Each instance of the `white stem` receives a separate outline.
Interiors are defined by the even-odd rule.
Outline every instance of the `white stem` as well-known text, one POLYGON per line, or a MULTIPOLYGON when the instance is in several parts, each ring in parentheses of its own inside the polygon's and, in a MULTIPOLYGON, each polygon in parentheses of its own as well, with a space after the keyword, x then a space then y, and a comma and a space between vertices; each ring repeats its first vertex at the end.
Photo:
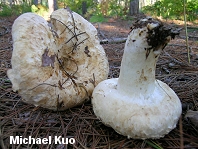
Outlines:
POLYGON ((147 95, 152 93, 155 87, 155 72, 156 62, 161 51, 160 47, 157 51, 153 52, 152 48, 151 50, 148 57, 146 58, 147 49, 151 47, 147 44, 147 28, 145 27, 146 28, 132 30, 126 42, 123 56, 121 65, 120 76, 119 76, 117 89, 125 94, 130 95, 132 92, 137 95, 138 94, 147 95))

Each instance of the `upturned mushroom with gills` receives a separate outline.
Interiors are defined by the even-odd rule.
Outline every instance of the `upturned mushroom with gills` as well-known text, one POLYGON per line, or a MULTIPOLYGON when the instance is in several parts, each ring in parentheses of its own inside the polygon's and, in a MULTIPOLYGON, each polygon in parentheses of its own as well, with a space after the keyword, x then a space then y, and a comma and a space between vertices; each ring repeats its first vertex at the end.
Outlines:
POLYGON ((95 88, 92 95, 92 103, 94 112, 96 115, 105 125, 110 126, 117 132, 129 138, 139 139, 158 138, 163 137, 175 128, 182 111, 180 100, 174 91, 166 84, 155 78, 155 73, 156 63, 161 52, 164 49, 168 42, 178 34, 178 32, 170 28, 166 27, 160 22, 151 18, 146 18, 138 21, 134 24, 125 44, 124 52, 121 64, 120 74, 119 78, 113 78, 100 82, 95 88))
POLYGON ((108 75, 108 61, 104 49, 100 44, 96 29, 93 25, 78 14, 67 8, 54 11, 51 15, 51 21, 49 23, 41 17, 33 13, 27 13, 23 14, 16 19, 12 27, 13 47, 12 60, 11 58, 12 68, 7 71, 8 76, 12 83, 12 89, 19 92, 24 102, 49 109, 61 111, 81 104, 90 99, 94 88, 99 82, 106 79, 108 75))

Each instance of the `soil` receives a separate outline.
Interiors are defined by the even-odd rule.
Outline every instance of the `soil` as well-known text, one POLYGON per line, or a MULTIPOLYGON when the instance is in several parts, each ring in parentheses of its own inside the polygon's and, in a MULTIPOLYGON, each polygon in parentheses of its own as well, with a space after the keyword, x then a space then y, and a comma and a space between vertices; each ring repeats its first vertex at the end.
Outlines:
MULTIPOLYGON (((168 44, 162 53, 157 63, 156 74, 156 78, 166 83, 176 92, 182 103, 182 115, 178 123, 176 128, 163 138, 157 139, 139 140, 129 139, 115 132, 113 129, 102 124, 98 118, 94 115, 90 101, 78 107, 72 108, 63 112, 55 112, 23 103, 21 97, 16 93, 12 91, 12 86, 5 72, 11 67, 12 43, 11 28, 16 17, 0 17, 0 148, 17 148, 21 149, 26 148, 52 148, 56 149, 77 148, 109 148, 113 149, 124 148, 148 148, 188 148, 193 149, 198 148, 198 123, 194 123, 193 119, 184 117, 189 110, 198 111, 198 29, 198 25, 190 22, 188 24, 188 37, 189 51, 187 50, 186 43, 184 25, 181 21, 162 20, 164 23, 176 28, 181 28, 181 34, 178 36, 168 44), (21 136, 26 137, 30 136, 35 137, 60 136, 67 137, 74 137, 77 142, 73 145, 65 145, 61 144, 57 145, 53 143, 50 145, 13 145, 9 144, 9 136, 21 136)), ((98 35, 101 40, 105 39, 126 38, 130 30, 130 28, 134 20, 129 20, 109 19, 109 21, 104 23, 95 23, 94 25, 98 31, 98 35)), ((116 43, 112 44, 103 44, 106 53, 109 61, 109 65, 110 69, 108 78, 114 78, 119 76, 121 61, 124 47, 124 43, 116 43)))

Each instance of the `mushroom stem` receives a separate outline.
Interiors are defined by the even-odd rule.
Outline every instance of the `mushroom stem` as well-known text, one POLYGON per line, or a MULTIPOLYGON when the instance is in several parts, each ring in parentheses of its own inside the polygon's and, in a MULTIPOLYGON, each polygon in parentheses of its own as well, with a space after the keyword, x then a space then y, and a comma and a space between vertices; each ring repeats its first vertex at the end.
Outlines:
MULTIPOLYGON (((131 92, 135 91, 136 94, 142 94, 146 95, 151 93, 154 89, 155 85, 155 72, 156 62, 158 58, 158 56, 156 56, 154 52, 150 52, 150 53, 146 59, 146 57, 147 49, 151 46, 149 46, 146 41, 145 43, 146 37, 145 35, 139 36, 133 36, 140 34, 144 28, 143 29, 133 30, 128 37, 128 38, 125 45, 124 53, 121 65, 120 76, 119 76, 117 89, 124 93, 124 94, 131 95, 131 92), (144 39, 141 38, 143 37, 144 39)), ((161 45, 158 50, 159 51, 161 51, 161 45)))
POLYGON ((159 80, 155 80, 155 72, 156 62, 161 52, 165 46, 177 33, 168 28, 164 27, 161 23, 152 19, 142 19, 134 25, 125 45, 124 53, 121 66, 121 70, 119 78, 113 78, 100 82, 95 88, 92 95, 92 101, 94 113, 104 124, 112 127, 117 132, 130 138, 141 139, 154 138, 158 138, 162 137, 174 129, 181 114, 181 102, 173 90, 167 85, 159 80))

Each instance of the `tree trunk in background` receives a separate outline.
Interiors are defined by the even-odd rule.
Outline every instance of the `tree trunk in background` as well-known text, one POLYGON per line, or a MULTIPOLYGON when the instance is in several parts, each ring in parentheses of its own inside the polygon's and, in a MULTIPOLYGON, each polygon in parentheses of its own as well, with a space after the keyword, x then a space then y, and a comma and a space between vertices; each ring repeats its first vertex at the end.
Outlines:
POLYGON ((132 0, 130 3, 129 13, 130 15, 134 15, 139 13, 139 0, 132 0))
POLYGON ((57 10, 58 8, 57 0, 54 0, 54 10, 57 10))
POLYGON ((10 7, 12 7, 12 0, 9 0, 10 7))
POLYGON ((33 4, 35 5, 42 4, 42 0, 32 0, 33 4))
POLYGON ((48 0, 49 12, 50 16, 51 14, 54 10, 54 0, 48 0))
POLYGON ((35 5, 38 5, 38 0, 33 0, 33 4, 35 5))
POLYGON ((83 16, 86 14, 87 10, 87 3, 88 2, 84 1, 82 3, 82 12, 83 16))

